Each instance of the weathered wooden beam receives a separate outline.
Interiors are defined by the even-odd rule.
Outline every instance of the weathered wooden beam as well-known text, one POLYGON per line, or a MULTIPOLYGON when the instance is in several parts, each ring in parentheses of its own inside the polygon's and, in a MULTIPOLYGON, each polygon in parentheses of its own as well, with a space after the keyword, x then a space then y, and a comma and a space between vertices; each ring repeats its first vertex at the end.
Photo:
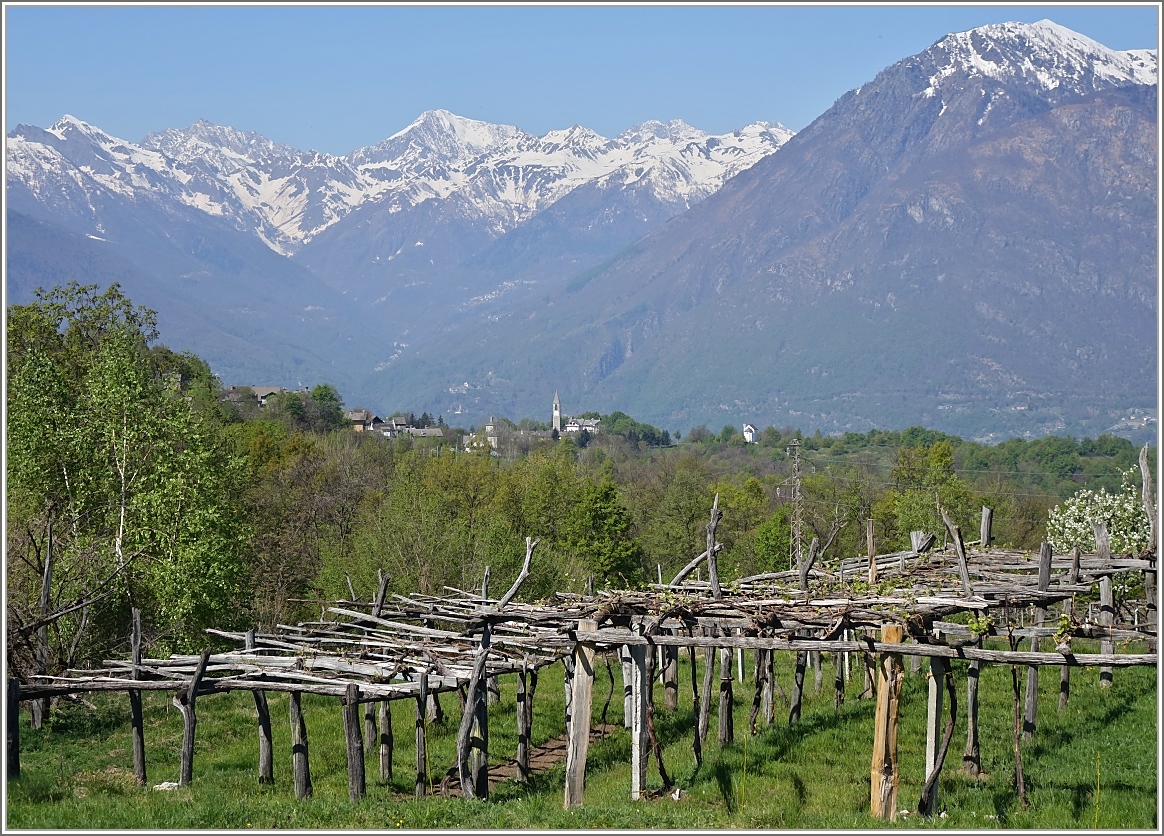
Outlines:
POLYGON ((679 649, 674 646, 662 646, 664 663, 663 670, 664 700, 664 708, 669 711, 675 711, 678 707, 678 661, 679 649))
POLYGON ((195 706, 197 691, 206 669, 211 651, 207 647, 201 655, 199 663, 189 684, 177 692, 173 698, 173 703, 181 712, 183 719, 183 738, 179 782, 179 786, 188 786, 192 780, 196 725, 197 721, 195 706))
MULTIPOLYGON (((418 800, 426 794, 427 773, 427 744, 425 730, 425 723, 428 692, 428 675, 426 671, 421 671, 418 676, 419 688, 415 709, 415 751, 416 761, 415 784, 415 798, 418 800)), ((466 713, 470 710, 466 705, 466 713)))
MULTIPOLYGON (((932 766, 927 765, 927 776, 918 806, 918 812, 930 818, 936 810, 938 798, 938 781, 954 732, 957 716, 956 693, 951 672, 943 663, 943 679, 949 696, 950 704, 950 715, 941 744, 937 752, 932 766)), ((927 764, 929 764, 929 745, 927 739, 927 764)), ((939 700, 938 710, 939 720, 941 711, 939 700)), ((940 692, 942 683, 937 685, 940 692)))
MULTIPOLYGON (((897 812, 896 801, 899 781, 897 751, 898 706, 903 675, 899 657, 891 653, 881 653, 878 662, 878 679, 871 775, 871 816, 895 821, 897 812)), ((900 643, 904 630, 899 626, 886 624, 881 631, 882 643, 887 645, 900 643)))
POLYGON ((877 583, 877 560, 874 536, 874 519, 868 519, 866 529, 867 550, 868 556, 868 583, 871 588, 877 583))
POLYGON ((301 693, 293 690, 289 695, 289 709, 292 740, 292 769, 294 790, 296 798, 301 800, 312 797, 313 789, 310 771, 307 731, 301 705, 301 693))
POLYGON ((647 663, 648 655, 654 651, 645 643, 632 645, 630 649, 632 665, 631 766, 631 800, 639 800, 645 797, 647 768, 649 761, 649 735, 647 727, 647 701, 649 697, 649 675, 647 663))
POLYGON ((720 658, 720 674, 718 728, 718 741, 721 749, 734 741, 734 701, 732 668, 733 654, 731 648, 721 648, 719 652, 720 658))
MULTIPOLYGON (((131 742, 133 757, 135 782, 140 786, 147 785, 147 775, 144 740, 144 719, 140 689, 129 689, 128 694, 131 711, 131 742)), ((132 678, 138 680, 141 676, 140 668, 142 653, 141 610, 134 607, 131 611, 132 626, 131 631, 131 659, 133 666, 132 678)))
POLYGON ((698 716, 698 736, 701 743, 706 741, 709 724, 712 684, 714 673, 716 655, 713 642, 720 640, 714 635, 715 629, 711 628, 712 635, 699 638, 704 649, 704 668, 698 716))
POLYGON ((715 540, 716 527, 723 514, 718 507, 719 496, 717 492, 714 499, 709 522, 707 526, 707 546, 709 578, 713 599, 719 600, 724 596, 718 578, 717 559, 717 552, 715 540))
MULTIPOLYGON (((698 769, 702 764, 702 740, 700 736, 700 723, 701 719, 700 698, 697 674, 697 648, 692 645, 688 647, 690 667, 690 677, 692 693, 693 715, 693 751, 698 769)), ((695 627, 690 628, 690 634, 694 636, 695 627)))
POLYGON ((978 727, 978 690, 980 670, 980 662, 974 659, 967 667, 967 741, 963 756, 962 772, 976 778, 981 772, 981 763, 978 727))
POLYGON ((386 785, 390 784, 393 777, 393 762, 394 738, 392 722, 391 703, 387 700, 380 700, 378 704, 379 718, 379 779, 381 784, 386 785))
MULTIPOLYGON (((586 762, 592 711, 595 648, 593 644, 580 641, 574 646, 574 673, 572 685, 571 716, 568 735, 564 805, 566 809, 581 806, 583 801, 586 762)), ((579 632, 592 631, 598 627, 594 619, 582 619, 578 623, 579 632)))
POLYGON ((992 529, 993 509, 986 506, 982 506, 980 528, 980 532, 979 547, 984 550, 989 549, 992 541, 992 529))
POLYGON ((930 668, 928 680, 926 724, 925 773, 928 784, 930 776, 935 776, 929 793, 923 792, 922 813, 927 816, 931 815, 938 805, 938 791, 935 770, 940 770, 939 757, 942 733, 943 697, 946 673, 948 669, 948 663, 940 657, 930 659, 930 668))
MULTIPOLYGON (((1028 739, 1033 736, 1036 728, 1039 666, 1028 666, 1027 675, 1024 711, 1023 736, 1028 739)), ((1043 542, 1040 548, 1038 587, 1039 591, 1045 591, 1050 585, 1052 549, 1049 543, 1043 542)), ((1046 608, 1036 607, 1034 626, 1036 630, 1042 626, 1046 617, 1046 608)), ((1037 633, 1030 638, 1030 650, 1037 653, 1040 649, 1040 639, 1037 633)))
MULTIPOLYGON (((360 686, 350 682, 347 686, 347 694, 342 703, 342 713, 346 744, 349 797, 351 802, 355 803, 366 796, 366 783, 364 753, 364 741, 362 736, 359 710, 360 698, 360 686)), ((369 708, 373 705, 368 703, 369 708)))
POLYGON ((967 598, 973 597, 974 592, 969 578, 968 561, 960 528, 954 524, 944 508, 940 508, 941 515, 954 546, 958 559, 958 565, 964 591, 967 598))
POLYGON ((525 664, 517 676, 516 697, 517 744, 516 761, 519 781, 524 784, 528 784, 530 779, 529 766, 530 736, 531 732, 530 725, 531 716, 527 709, 527 670, 525 664))
MULTIPOLYGON (((270 714, 268 702, 265 692, 260 690, 256 690, 252 692, 257 714, 258 738, 259 745, 258 768, 258 781, 260 785, 270 785, 274 784, 273 769, 273 747, 270 714)), ((252 652, 256 646, 256 631, 252 628, 247 631, 245 639, 245 649, 252 652)))
POLYGON ((807 661, 807 651, 798 651, 796 657, 793 687, 791 697, 789 718, 788 722, 790 726, 800 722, 804 680, 807 661))

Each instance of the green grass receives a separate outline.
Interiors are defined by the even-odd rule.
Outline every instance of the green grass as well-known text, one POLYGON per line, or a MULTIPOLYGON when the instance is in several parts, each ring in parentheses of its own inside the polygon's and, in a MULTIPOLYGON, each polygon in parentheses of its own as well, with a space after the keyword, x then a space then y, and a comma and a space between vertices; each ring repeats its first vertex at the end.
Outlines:
MULTIPOLYGON (((718 748, 714 707, 702 768, 696 768, 691 745, 691 692, 686 659, 681 663, 680 710, 662 711, 662 689, 656 685, 656 724, 664 744, 664 764, 684 795, 637 802, 630 801, 630 739, 624 728, 590 746, 584 807, 563 810, 564 764, 536 776, 530 787, 504 784, 485 803, 435 797, 414 801, 413 702, 394 702, 395 776, 389 787, 378 784, 378 755, 367 753, 367 798, 356 805, 348 800, 345 752, 338 699, 304 696, 314 797, 296 802, 290 782, 290 735, 287 696, 270 693, 275 753, 275 786, 257 784, 257 734, 253 701, 248 693, 200 697, 193 785, 169 792, 136 787, 132 778, 128 700, 123 696, 96 695, 96 710, 62 705, 45 729, 32 731, 22 713, 22 775, 7 784, 7 829, 284 829, 288 828, 437 829, 625 828, 630 829, 816 828, 1093 829, 1155 829, 1157 825, 1157 680, 1155 668, 1116 669, 1113 688, 1100 691, 1097 670, 1073 669, 1070 705, 1058 712, 1058 669, 1042 670, 1037 733, 1021 750, 1030 808, 1021 809, 1014 786, 1010 667, 988 665, 982 670, 979 715, 983 779, 958 775, 965 738, 965 680, 963 663, 955 664, 959 718, 940 784, 939 807, 947 816, 928 821, 913 813, 893 823, 874 820, 868 814, 874 701, 859 699, 859 670, 839 711, 833 708, 831 660, 826 656, 823 691, 813 694, 811 669, 801 723, 787 726, 787 706, 777 698, 776 723, 753 737, 745 736, 753 683, 735 684, 735 744, 718 748)), ((899 714, 900 809, 915 810, 924 779, 926 676, 907 674, 899 714)), ((164 696, 145 694, 146 752, 149 785, 178 779, 182 719, 164 696)), ((534 744, 563 733, 562 666, 542 671, 535 700, 534 744)), ((514 684, 509 676, 502 681, 502 702, 490 710, 490 759, 497 764, 515 755, 514 684)), ((429 727, 430 776, 435 783, 455 761, 457 699, 446 695, 446 725, 429 727)), ((604 665, 598 665, 593 714, 597 722, 610 687, 604 665)), ((615 660, 615 691, 606 719, 622 724, 621 677, 615 660)), ((776 673, 785 692, 791 691, 791 658, 781 654, 776 673)), ((653 762, 648 772, 649 788, 662 788, 653 762)))

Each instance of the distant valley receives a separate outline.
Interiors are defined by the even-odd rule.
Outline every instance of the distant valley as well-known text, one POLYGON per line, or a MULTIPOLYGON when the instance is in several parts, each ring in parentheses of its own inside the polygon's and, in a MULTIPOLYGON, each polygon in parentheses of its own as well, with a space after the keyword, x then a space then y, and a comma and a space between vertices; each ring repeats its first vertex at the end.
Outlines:
POLYGON ((949 36, 848 93, 797 135, 771 120, 714 137, 678 121, 644 123, 610 139, 578 126, 540 136, 432 110, 392 137, 342 157, 288 148, 255 134, 202 122, 128 142, 69 116, 47 129, 18 125, 6 139, 8 303, 28 301, 34 288, 70 280, 119 282, 134 301, 158 310, 163 342, 204 357, 226 384, 336 385, 350 407, 438 413, 467 426, 497 415, 542 418, 555 390, 570 410, 615 411, 672 430, 746 422, 833 432, 920 424, 984 441, 1018 435, 1118 433, 1137 441, 1155 437, 1157 356, 1157 60, 1155 51, 1116 52, 1047 21, 992 26, 949 36))

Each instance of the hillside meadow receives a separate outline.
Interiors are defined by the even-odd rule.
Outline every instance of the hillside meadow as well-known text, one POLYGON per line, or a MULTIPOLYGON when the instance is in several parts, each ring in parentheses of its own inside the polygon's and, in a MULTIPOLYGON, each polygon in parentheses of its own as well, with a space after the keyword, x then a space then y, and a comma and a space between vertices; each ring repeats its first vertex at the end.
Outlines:
MULTIPOLYGON (((599 658, 592 721, 612 723, 616 729, 590 746, 583 808, 563 810, 564 761, 534 775, 529 787, 510 781, 497 786, 486 802, 436 796, 415 800, 414 701, 393 702, 394 776, 387 786, 378 783, 378 753, 366 753, 367 798, 349 802, 342 724, 338 700, 304 696, 314 796, 296 802, 290 780, 290 735, 285 694, 269 694, 274 729, 275 785, 257 784, 257 735, 253 699, 245 693, 200 697, 193 783, 167 792, 151 786, 178 778, 182 720, 165 695, 145 694, 146 757, 150 787, 137 787, 133 779, 128 700, 123 696, 95 695, 90 706, 61 704, 43 730, 22 729, 22 773, 6 787, 6 829, 573 829, 1084 829, 1158 829, 1157 671, 1153 668, 1117 669, 1113 688, 1100 690, 1097 670, 1073 669, 1069 706, 1058 711, 1058 671, 1042 670, 1037 732, 1021 749, 1028 805, 1024 810, 1016 793, 1010 666, 983 666, 979 714, 983 776, 975 780, 958 773, 965 736, 965 667, 955 663, 959 706, 956 727, 939 787, 939 815, 927 821, 915 812, 923 782, 927 670, 906 674, 900 712, 898 821, 874 820, 868 815, 874 700, 861 698, 861 672, 849 680, 843 704, 834 708, 832 661, 826 654, 824 687, 814 693, 810 670, 802 720, 791 727, 778 690, 774 724, 746 735, 752 692, 750 652, 745 659, 746 683, 734 685, 735 743, 719 748, 714 716, 698 769, 692 752, 690 672, 685 658, 681 665, 679 710, 663 711, 661 688, 655 688, 656 718, 666 769, 679 789, 644 801, 630 801, 630 732, 623 728, 622 684, 617 659, 610 659, 613 682, 599 658)), ((537 746, 564 733, 562 665, 543 668, 535 695, 533 743, 537 746)), ((515 756, 515 685, 510 676, 501 680, 501 702, 490 708, 490 762, 493 769, 515 756)), ((426 727, 431 787, 455 764, 456 699, 445 694, 446 722, 426 727)), ((776 674, 785 694, 791 690, 792 657, 779 655, 776 674)), ((663 790, 653 762, 648 771, 648 788, 663 790)))

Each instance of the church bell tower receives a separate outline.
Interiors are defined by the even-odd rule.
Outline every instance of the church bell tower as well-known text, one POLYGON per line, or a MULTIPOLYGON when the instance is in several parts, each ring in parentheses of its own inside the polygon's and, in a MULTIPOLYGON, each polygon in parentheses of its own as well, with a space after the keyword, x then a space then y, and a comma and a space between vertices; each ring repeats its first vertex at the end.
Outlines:
POLYGON ((560 401, 557 391, 555 393, 552 410, 552 426, 554 431, 561 432, 561 414, 560 401))

